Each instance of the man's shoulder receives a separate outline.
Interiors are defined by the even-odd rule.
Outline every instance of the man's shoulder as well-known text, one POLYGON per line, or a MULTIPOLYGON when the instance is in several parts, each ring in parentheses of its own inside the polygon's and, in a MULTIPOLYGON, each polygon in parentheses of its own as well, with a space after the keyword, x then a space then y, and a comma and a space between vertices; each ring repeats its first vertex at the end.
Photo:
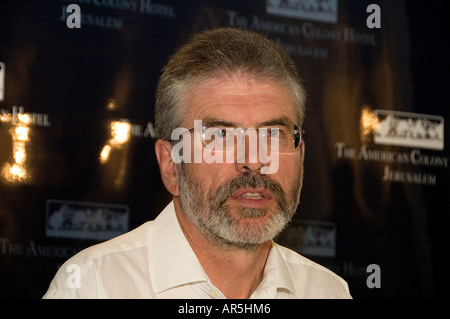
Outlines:
MULTIPOLYGON (((136 263, 141 264, 146 264, 147 236, 152 222, 146 222, 140 226, 124 234, 98 244, 89 247, 79 252, 70 258, 58 269, 57 273, 50 284, 49 289, 43 298, 99 298, 109 296, 104 290, 104 286, 110 284, 111 280, 119 269, 131 269, 136 263), (71 283, 75 275, 80 286, 71 283)), ((122 272, 122 278, 126 277, 127 272, 122 272)))
POLYGON ((166 207, 155 219, 148 221, 133 229, 123 234, 98 244, 89 247, 85 249, 78 254, 89 259, 93 259, 101 257, 108 254, 115 254, 141 248, 147 249, 151 239, 155 239, 162 231, 156 231, 157 228, 163 228, 165 231, 167 228, 166 224, 169 224, 169 227, 173 227, 173 220, 171 219, 174 215, 173 205, 171 201, 166 207))
POLYGON ((83 250, 73 257, 91 260, 96 259, 109 254, 114 254, 129 251, 134 249, 145 248, 148 243, 147 239, 147 235, 150 227, 153 221, 148 221, 134 229, 131 230, 123 234, 103 242, 90 246, 83 250))

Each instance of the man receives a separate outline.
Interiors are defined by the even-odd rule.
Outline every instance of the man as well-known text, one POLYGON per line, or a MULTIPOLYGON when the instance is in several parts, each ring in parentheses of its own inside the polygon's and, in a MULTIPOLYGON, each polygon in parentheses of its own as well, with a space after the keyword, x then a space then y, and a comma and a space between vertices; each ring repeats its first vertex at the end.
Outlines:
POLYGON ((330 271, 293 251, 276 244, 272 239, 289 223, 298 205, 303 176, 304 143, 301 139, 301 127, 304 115, 305 92, 293 61, 273 42, 258 34, 243 30, 227 28, 207 31, 197 35, 171 57, 159 81, 156 98, 155 119, 159 139, 156 143, 155 148, 163 182, 174 199, 154 221, 148 222, 126 234, 87 249, 68 260, 60 269, 51 284, 44 298, 351 298, 346 282, 330 271), (234 139, 239 131, 260 133, 255 138, 277 164, 277 169, 269 174, 265 168, 272 164, 262 158, 264 153, 251 151, 251 133, 243 135, 243 144, 234 139), (205 155, 207 150, 217 158, 213 161, 195 155, 205 155), (244 156, 238 159, 239 147, 244 147, 244 156), (181 134, 173 134, 178 128, 184 128, 181 134), (229 160, 219 160, 222 155, 229 160), (209 146, 214 142, 215 148, 209 146))

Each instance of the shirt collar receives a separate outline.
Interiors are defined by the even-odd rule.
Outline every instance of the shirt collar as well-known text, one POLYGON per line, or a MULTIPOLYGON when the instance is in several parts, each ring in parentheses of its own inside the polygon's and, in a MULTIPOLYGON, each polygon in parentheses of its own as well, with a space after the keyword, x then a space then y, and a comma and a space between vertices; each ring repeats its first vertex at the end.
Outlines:
POLYGON ((283 258, 279 249, 280 246, 274 242, 273 242, 268 258, 269 258, 271 254, 275 264, 274 270, 275 268, 275 284, 276 288, 284 288, 288 290, 295 295, 295 291, 294 284, 291 277, 289 269, 284 258, 283 258))
MULTIPOLYGON (((197 282, 204 282, 209 280, 202 266, 183 233, 176 216, 175 210, 173 202, 170 202, 151 225, 152 229, 149 232, 148 238, 149 256, 149 265, 153 288, 155 294, 174 287, 197 282)), ((285 288, 295 295, 295 290, 289 270, 279 250, 279 245, 274 242, 272 242, 265 268, 263 281, 261 286, 270 286, 274 288, 285 288)))
POLYGON ((256 291, 252 294, 252 298, 277 298, 277 296, 279 289, 284 289, 288 291, 290 295, 295 295, 295 290, 290 273, 287 266, 285 261, 282 256, 279 250, 279 245, 272 241, 272 245, 267 258, 264 271, 263 279, 256 291))
POLYGON ((179 224, 176 216, 173 202, 170 202, 151 225, 152 229, 148 232, 149 261, 149 265, 153 288, 156 293, 178 286, 195 282, 207 281, 208 278, 195 254, 184 235, 179 224))

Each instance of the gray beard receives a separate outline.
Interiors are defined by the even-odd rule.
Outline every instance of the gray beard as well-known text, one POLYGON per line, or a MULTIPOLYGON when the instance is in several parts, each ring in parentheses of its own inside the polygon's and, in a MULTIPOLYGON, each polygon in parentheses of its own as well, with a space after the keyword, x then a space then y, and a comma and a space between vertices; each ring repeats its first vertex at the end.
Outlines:
POLYGON ((180 196, 180 202, 189 219, 202 233, 208 239, 231 248, 238 248, 250 250, 254 249, 263 243, 274 238, 288 225, 296 211, 299 202, 301 187, 301 176, 297 178, 287 200, 280 185, 266 176, 262 175, 253 175, 245 173, 238 177, 222 184, 214 194, 203 188, 201 181, 197 181, 186 173, 183 163, 178 165, 180 196), (248 208, 242 207, 238 209, 237 216, 248 219, 254 218, 255 222, 244 223, 240 218, 233 217, 229 208, 225 203, 230 196, 241 188, 256 188, 263 187, 269 190, 276 200, 277 206, 274 212, 269 212, 269 208, 248 208), (257 218, 265 218, 264 222, 258 222, 257 218))

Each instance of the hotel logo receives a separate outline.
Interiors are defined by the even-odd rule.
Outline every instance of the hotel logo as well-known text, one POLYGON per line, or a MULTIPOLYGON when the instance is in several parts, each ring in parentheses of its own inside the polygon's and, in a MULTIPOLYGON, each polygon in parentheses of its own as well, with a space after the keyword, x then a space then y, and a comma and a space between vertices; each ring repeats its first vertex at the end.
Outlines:
POLYGON ((444 118, 441 116, 385 110, 375 110, 374 114, 377 119, 378 124, 374 130, 374 144, 391 145, 425 149, 440 150, 444 150, 444 118))
POLYGON ((128 206, 99 203, 78 202, 58 200, 48 200, 46 212, 46 235, 49 237, 106 240, 118 236, 128 231, 129 210, 128 206))
POLYGON ((332 222, 305 220, 294 221, 292 225, 285 230, 279 239, 282 243, 304 255, 323 257, 336 257, 336 224, 332 222))
POLYGON ((330 23, 337 23, 338 19, 338 0, 266 0, 266 12, 269 14, 287 17, 330 23))

